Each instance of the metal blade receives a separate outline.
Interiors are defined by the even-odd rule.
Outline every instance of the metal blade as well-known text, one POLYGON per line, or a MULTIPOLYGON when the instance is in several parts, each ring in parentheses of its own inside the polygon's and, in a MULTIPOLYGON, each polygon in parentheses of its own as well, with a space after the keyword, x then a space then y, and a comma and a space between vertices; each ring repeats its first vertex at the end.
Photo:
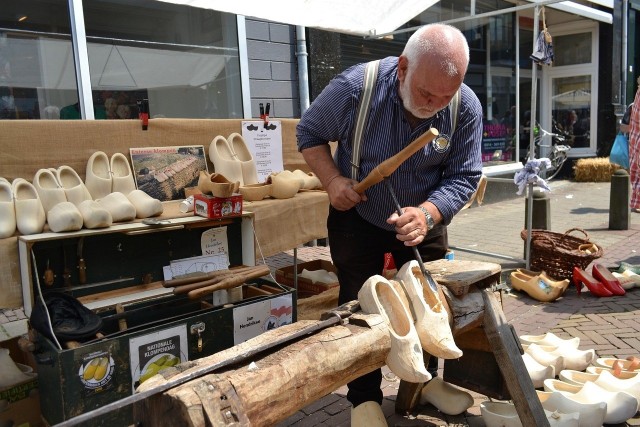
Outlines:
MULTIPOLYGON (((423 262, 419 252, 417 246, 413 246, 412 248, 415 258, 419 265, 420 269, 428 284, 432 291, 438 293, 438 288, 436 283, 426 268, 423 262)), ((385 178, 383 181, 387 188, 394 202, 398 215, 402 215, 403 211, 401 206, 397 198, 394 190, 389 180, 385 178)))

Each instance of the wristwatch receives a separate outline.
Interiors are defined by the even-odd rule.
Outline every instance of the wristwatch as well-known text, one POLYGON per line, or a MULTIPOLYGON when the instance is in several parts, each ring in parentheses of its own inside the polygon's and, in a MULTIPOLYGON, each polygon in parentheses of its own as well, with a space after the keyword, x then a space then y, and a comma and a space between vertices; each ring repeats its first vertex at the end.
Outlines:
POLYGON ((422 206, 418 206, 418 208, 422 211, 425 216, 427 224, 427 230, 429 231, 433 229, 435 225, 435 222, 433 218, 427 209, 422 206))

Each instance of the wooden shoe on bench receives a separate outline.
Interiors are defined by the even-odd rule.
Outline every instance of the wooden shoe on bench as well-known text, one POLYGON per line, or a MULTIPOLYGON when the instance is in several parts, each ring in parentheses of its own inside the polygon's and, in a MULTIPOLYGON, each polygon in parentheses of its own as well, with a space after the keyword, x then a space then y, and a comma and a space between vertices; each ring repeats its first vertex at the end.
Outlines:
POLYGON ((46 221, 46 214, 40 200, 36 189, 31 183, 22 178, 16 178, 12 183, 12 192, 14 196, 16 223, 16 227, 20 233, 26 235, 40 233, 42 232, 46 221))
POLYGON ((213 164, 215 173, 223 175, 229 182, 238 182, 242 185, 244 185, 242 167, 241 162, 234 157, 234 153, 227 139, 222 136, 216 136, 210 144, 208 153, 209 157, 213 164))
POLYGON ((258 183, 257 167, 253 157, 246 144, 241 134, 237 133, 232 133, 227 140, 228 142, 234 157, 241 165, 242 177, 241 185, 249 185, 258 183))
POLYGON ((463 353, 456 345, 452 335, 448 314, 437 293, 433 292, 426 281, 416 260, 412 260, 406 263, 401 267, 396 276, 403 286, 410 302, 415 319, 415 327, 424 350, 428 353, 439 358, 448 359, 453 359, 461 357, 463 353))
POLYGON ((49 169, 39 169, 36 173, 33 180, 33 185, 37 192, 44 209, 47 213, 55 206, 60 203, 68 201, 64 190, 61 186, 55 174, 49 169))
POLYGON ((77 206, 67 201, 63 202, 59 203, 49 210, 46 215, 49 228, 54 232, 63 232, 80 230, 83 226, 83 217, 77 206))
POLYGON ((9 237, 14 235, 16 231, 16 219, 14 199, 11 184, 6 180, 0 180, 0 239, 9 237))
POLYGON ((374 275, 365 282, 358 294, 358 300, 363 311, 370 314, 380 314, 388 326, 390 337, 390 350, 386 358, 386 363, 390 370, 401 379, 413 383, 423 383, 431 379, 431 376, 425 367, 422 348, 410 314, 406 310, 398 294, 388 280, 379 275, 374 275))
POLYGON ((111 192, 120 192, 127 196, 133 191, 136 190, 135 181, 127 157, 121 153, 114 153, 110 160, 110 169, 112 177, 112 185, 111 192))
POLYGON ((110 161, 105 152, 97 151, 88 159, 86 170, 85 184, 93 199, 97 200, 107 196, 112 192, 112 177, 110 167, 110 161))

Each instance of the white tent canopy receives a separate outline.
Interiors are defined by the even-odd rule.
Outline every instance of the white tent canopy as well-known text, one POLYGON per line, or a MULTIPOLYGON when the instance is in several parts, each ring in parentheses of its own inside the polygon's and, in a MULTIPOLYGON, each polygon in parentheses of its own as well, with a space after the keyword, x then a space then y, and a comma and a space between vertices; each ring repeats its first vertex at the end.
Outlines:
MULTIPOLYGON (((371 36, 391 33, 440 1, 438 0, 275 0, 271 0, 266 3, 259 0, 243 0, 239 1, 219 0, 158 0, 165 2, 213 10, 293 25, 302 26, 361 36, 371 36)), ((573 14, 608 23, 612 23, 611 13, 601 11, 574 1, 557 1, 551 7, 573 14)), ((614 0, 585 0, 586 3, 612 8, 614 0)), ((530 4, 543 3, 545 0, 527 0, 530 4)))
POLYGON ((265 2, 254 0, 231 1, 227 0, 159 0, 166 2, 236 14, 288 24, 317 28, 325 30, 349 34, 365 36, 387 33, 396 29, 439 1, 439 0, 290 0, 272 0, 265 2))

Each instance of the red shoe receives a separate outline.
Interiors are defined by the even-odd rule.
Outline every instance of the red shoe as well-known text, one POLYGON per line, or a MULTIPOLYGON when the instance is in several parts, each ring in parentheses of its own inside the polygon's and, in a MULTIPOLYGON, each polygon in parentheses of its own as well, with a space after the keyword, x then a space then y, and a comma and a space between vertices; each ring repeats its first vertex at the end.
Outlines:
POLYGON ((583 283, 589 290, 593 295, 600 297, 606 297, 614 295, 610 290, 605 287, 602 283, 598 281, 591 275, 585 271, 577 267, 574 267, 572 278, 573 283, 576 287, 578 295, 580 295, 583 283))
POLYGON ((592 275, 595 279, 599 281, 614 295, 618 296, 625 295, 626 291, 622 287, 620 281, 606 268, 601 264, 597 263, 593 265, 592 271, 592 275))

